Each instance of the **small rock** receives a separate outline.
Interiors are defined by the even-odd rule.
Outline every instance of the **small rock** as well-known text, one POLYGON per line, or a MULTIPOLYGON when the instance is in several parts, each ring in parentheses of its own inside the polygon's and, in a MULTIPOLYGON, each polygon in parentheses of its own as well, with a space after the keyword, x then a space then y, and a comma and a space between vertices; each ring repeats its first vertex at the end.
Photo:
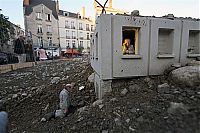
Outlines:
POLYGON ((74 131, 75 129, 76 131, 76 126, 74 126, 70 129, 74 131))
POLYGON ((83 90, 85 87, 86 86, 81 86, 80 88, 79 86, 79 91, 83 90))
POLYGON ((88 81, 92 83, 94 83, 95 73, 93 73, 88 77, 88 81))
POLYGON ((113 102, 117 101, 117 98, 114 98, 110 99, 111 102, 113 102))
POLYGON ((130 119, 126 119, 126 122, 129 123, 130 121, 130 119))
POLYGON ((43 119, 42 117, 41 122, 46 122, 47 121, 44 117, 43 119))
POLYGON ((81 121, 85 118, 81 117, 76 121, 79 122, 81 121))
POLYGON ((132 113, 136 113, 137 111, 137 109, 135 108, 133 108, 129 111, 132 113))
POLYGON ((60 78, 61 77, 55 77, 51 80, 51 84, 57 84, 59 82, 60 78))
POLYGON ((134 85, 130 85, 129 88, 130 92, 138 92, 136 91, 140 90, 140 86, 136 84, 132 84, 134 85))
POLYGON ((65 70, 66 71, 70 71, 70 68, 66 67, 65 70))
POLYGON ((32 87, 31 90, 32 91, 36 90, 37 88, 36 87, 32 87))
POLYGON ((116 124, 116 125, 121 126, 122 125, 120 119, 119 118, 115 118, 114 120, 116 124))
POLYGON ((133 131, 134 133, 135 129, 130 126, 129 125, 129 130, 133 131))
POLYGON ((152 80, 148 77, 147 77, 143 80, 148 83, 149 82, 152 80))
POLYGON ((169 87, 168 83, 165 83, 157 86, 159 87, 157 89, 159 93, 169 93, 170 85, 169 87))
POLYGON ((90 96, 86 96, 83 98, 88 99, 90 98, 90 96))
POLYGON ((171 114, 180 113, 184 114, 188 113, 187 107, 182 103, 178 103, 172 102, 171 101, 170 106, 168 109, 168 113, 171 114))
POLYGON ((102 109, 104 105, 102 103, 100 106, 99 104, 99 108, 102 109))
POLYGON ((143 116, 141 116, 137 118, 138 123, 139 122, 143 122, 144 120, 143 116))
POLYGON ((78 109, 77 111, 80 113, 85 112, 87 108, 87 106, 85 106, 83 107, 78 109))
POLYGON ((128 90, 126 88, 121 91, 121 95, 124 96, 128 93, 128 90))
POLYGON ((13 94, 12 98, 14 99, 18 97, 18 94, 13 94))
POLYGON ((101 100, 98 100, 94 102, 93 102, 92 106, 97 106, 103 103, 103 100, 99 99, 101 100))
POLYGON ((22 93, 22 96, 25 97, 27 96, 27 93, 22 93))
POLYGON ((102 132, 100 133, 108 133, 108 130, 102 130, 102 132))
POLYGON ((82 107, 83 105, 84 107, 85 103, 84 101, 80 101, 78 104, 78 106, 82 107))

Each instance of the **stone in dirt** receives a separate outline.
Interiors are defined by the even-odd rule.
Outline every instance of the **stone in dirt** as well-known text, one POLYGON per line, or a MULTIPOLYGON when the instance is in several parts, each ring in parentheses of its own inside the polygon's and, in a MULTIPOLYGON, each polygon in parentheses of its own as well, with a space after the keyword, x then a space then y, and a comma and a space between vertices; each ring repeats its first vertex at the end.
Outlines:
POLYGON ((171 75, 170 75, 173 82, 178 83, 176 84, 184 85, 188 86, 193 87, 200 84, 200 76, 199 78, 200 72, 200 66, 185 66, 187 67, 182 67, 171 72, 171 75))
POLYGON ((170 85, 169 87, 168 83, 163 83, 165 84, 158 85, 157 91, 160 93, 169 93, 170 85))
POLYGON ((98 100, 94 102, 93 102, 92 106, 97 106, 103 103, 103 100, 98 100))
POLYGON ((51 84, 57 84, 59 82, 60 78, 61 77, 55 77, 51 80, 51 84))
POLYGON ((88 77, 88 81, 92 83, 94 82, 94 80, 95 74, 93 73, 88 77))
POLYGON ((188 113, 188 109, 187 108, 183 103, 178 103, 172 102, 171 101, 170 106, 167 111, 168 111, 169 114, 173 114, 178 113, 184 114, 188 113))
POLYGON ((128 93, 128 90, 126 88, 121 91, 121 95, 124 96, 128 93))

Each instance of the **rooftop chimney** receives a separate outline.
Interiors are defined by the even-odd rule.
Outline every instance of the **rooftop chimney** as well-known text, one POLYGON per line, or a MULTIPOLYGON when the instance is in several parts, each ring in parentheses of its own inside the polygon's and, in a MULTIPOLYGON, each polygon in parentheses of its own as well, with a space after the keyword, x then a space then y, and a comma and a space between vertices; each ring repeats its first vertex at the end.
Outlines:
POLYGON ((109 0, 109 8, 112 8, 112 0, 109 0))
POLYGON ((85 14, 85 7, 83 6, 81 10, 80 14, 84 19, 86 15, 85 14))
POLYGON ((30 2, 30 0, 24 0, 23 2, 23 6, 29 6, 30 2))

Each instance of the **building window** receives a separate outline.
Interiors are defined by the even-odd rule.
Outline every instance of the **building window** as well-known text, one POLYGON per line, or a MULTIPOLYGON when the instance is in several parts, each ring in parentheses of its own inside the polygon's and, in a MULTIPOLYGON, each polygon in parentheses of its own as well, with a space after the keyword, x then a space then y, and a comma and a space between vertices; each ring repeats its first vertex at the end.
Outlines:
POLYGON ((198 30, 191 30, 189 31, 189 35, 188 50, 188 54, 200 54, 200 31, 198 30))
POLYGON ((87 33, 87 40, 90 40, 89 33, 87 33))
POLYGON ((79 23, 79 30, 83 30, 82 23, 79 23))
POLYGON ((75 31, 72 31, 72 39, 76 39, 75 31))
POLYGON ((140 28, 134 27, 122 27, 122 52, 123 55, 132 54, 139 54, 139 51, 138 46, 139 48, 138 44, 139 46, 138 41, 138 37, 140 28))
POLYGON ((83 41, 80 41, 80 43, 79 47, 83 47, 83 41))
POLYGON ((36 14, 36 19, 41 20, 42 20, 42 13, 38 12, 36 14))
POLYGON ((91 31, 94 31, 94 25, 91 25, 91 31))
POLYGON ((47 25, 47 32, 50 33, 52 32, 52 26, 51 25, 47 25))
POLYGON ((96 49, 96 54, 95 58, 98 59, 98 33, 96 33, 95 37, 95 41, 96 47, 95 45, 96 49))
POLYGON ((65 23, 65 28, 69 28, 69 21, 66 20, 65 23))
POLYGON ((40 24, 39 23, 37 31, 38 30, 37 32, 39 33, 42 33, 42 25, 40 24))
POLYGON ((75 41, 76 40, 72 40, 72 48, 76 48, 75 41))
POLYGON ((86 30, 89 31, 90 31, 89 26, 89 24, 86 24, 86 30))
POLYGON ((69 39, 70 39, 70 34, 69 30, 66 30, 66 38, 69 39))
POLYGON ((80 32, 79 35, 80 39, 83 39, 83 32, 80 32))
POLYGON ((90 41, 87 41, 87 49, 91 48, 90 47, 90 41))
POLYGON ((42 37, 38 37, 38 46, 43 47, 43 38, 42 37))
POLYGON ((46 19, 47 21, 51 21, 51 14, 46 14, 46 19))
POLYGON ((71 28, 74 29, 75 29, 74 21, 72 21, 71 24, 71 28))
POLYGON ((69 49, 70 47, 70 40, 66 40, 66 49, 69 49))
POLYGON ((174 38, 174 31, 173 29, 169 29, 159 28, 158 35, 158 55, 168 54, 172 54, 173 52, 173 46, 174 40, 173 42, 174 38))
POLYGON ((47 39, 50 47, 51 45, 52 47, 52 37, 47 37, 47 39))

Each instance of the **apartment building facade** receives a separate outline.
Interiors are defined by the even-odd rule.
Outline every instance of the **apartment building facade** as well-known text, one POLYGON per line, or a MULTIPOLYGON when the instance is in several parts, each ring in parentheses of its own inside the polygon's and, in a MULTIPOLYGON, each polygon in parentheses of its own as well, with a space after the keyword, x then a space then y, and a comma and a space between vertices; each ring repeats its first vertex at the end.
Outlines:
POLYGON ((48 51, 51 52, 53 47, 55 53, 59 56, 59 48, 60 46, 59 41, 58 22, 58 15, 57 11, 58 3, 57 1, 47 0, 24 0, 23 6, 24 8, 24 13, 25 29, 30 32, 31 32, 32 36, 32 41, 34 49, 38 49, 38 48, 42 47, 48 51))
POLYGON ((59 30, 60 40, 61 52, 65 52, 66 50, 71 48, 76 49, 83 48, 83 52, 89 53, 90 44, 90 40, 92 33, 93 35, 94 28, 93 21, 90 19, 85 17, 85 15, 81 15, 76 13, 73 13, 65 11, 60 10, 59 13, 58 17, 59 19, 59 30))

